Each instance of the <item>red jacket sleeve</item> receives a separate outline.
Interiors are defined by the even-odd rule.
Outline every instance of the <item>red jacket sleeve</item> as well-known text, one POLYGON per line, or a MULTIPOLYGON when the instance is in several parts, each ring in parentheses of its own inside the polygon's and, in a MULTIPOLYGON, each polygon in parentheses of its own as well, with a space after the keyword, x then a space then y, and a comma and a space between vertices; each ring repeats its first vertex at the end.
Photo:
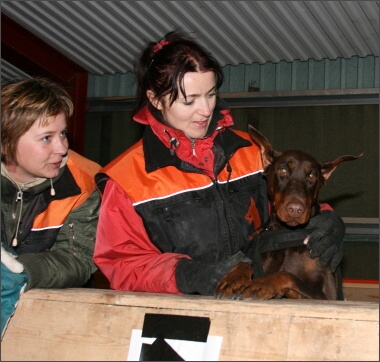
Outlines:
POLYGON ((112 180, 108 180, 105 188, 101 205, 93 260, 110 282, 111 288, 117 290, 162 293, 180 293, 176 285, 175 274, 175 269, 179 259, 189 256, 172 253, 161 253, 150 241, 140 217, 136 212, 130 200, 121 187, 112 180))
POLYGON ((334 211, 334 210, 329 204, 325 203, 320 203, 320 207, 321 211, 326 211, 326 210, 330 211, 334 211))

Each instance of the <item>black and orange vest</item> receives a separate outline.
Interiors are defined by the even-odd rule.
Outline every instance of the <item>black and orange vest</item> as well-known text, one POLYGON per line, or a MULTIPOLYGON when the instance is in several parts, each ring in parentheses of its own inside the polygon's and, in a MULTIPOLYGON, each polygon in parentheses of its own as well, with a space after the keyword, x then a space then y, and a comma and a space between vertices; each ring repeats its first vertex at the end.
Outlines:
POLYGON ((95 185, 94 176, 100 168, 99 165, 70 150, 68 160, 65 168, 60 178, 54 184, 55 196, 50 196, 50 188, 35 197, 30 203, 23 216, 18 235, 19 245, 14 249, 20 254, 31 252, 39 252, 44 251, 52 247, 56 240, 58 233, 71 211, 75 209, 84 203, 96 188, 95 185))
POLYGON ((45 228, 62 226, 68 215, 71 211, 79 206, 87 200, 87 199, 95 189, 95 185, 94 176, 100 168, 97 164, 86 159, 85 162, 83 157, 71 150, 70 151, 70 155, 67 162, 67 166, 75 181, 79 189, 73 195, 60 199, 53 198, 46 209, 35 218, 33 225, 32 230, 37 230, 45 228))
POLYGON ((257 146, 251 143, 247 133, 227 130, 215 138, 215 142, 223 149, 226 160, 217 172, 217 178, 213 180, 198 169, 169 154, 169 150, 149 132, 145 132, 143 139, 104 168, 96 177, 99 186, 105 179, 104 174, 111 178, 121 186, 131 201, 136 211, 142 218, 151 241, 163 252, 183 253, 199 261, 212 262, 224 259, 247 246, 254 232, 267 219, 267 201, 265 181, 262 177, 262 166, 260 152, 257 146))

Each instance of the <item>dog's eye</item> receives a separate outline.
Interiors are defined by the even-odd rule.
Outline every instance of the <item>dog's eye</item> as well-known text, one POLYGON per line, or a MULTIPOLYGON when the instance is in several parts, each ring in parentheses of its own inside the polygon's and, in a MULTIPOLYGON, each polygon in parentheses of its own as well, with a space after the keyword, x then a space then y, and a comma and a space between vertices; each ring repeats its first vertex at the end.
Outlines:
POLYGON ((282 167, 277 170, 278 175, 283 177, 286 176, 287 176, 288 172, 288 170, 284 167, 282 167))
POLYGON ((306 175, 306 179, 309 181, 315 181, 316 177, 316 175, 312 172, 311 172, 306 175))

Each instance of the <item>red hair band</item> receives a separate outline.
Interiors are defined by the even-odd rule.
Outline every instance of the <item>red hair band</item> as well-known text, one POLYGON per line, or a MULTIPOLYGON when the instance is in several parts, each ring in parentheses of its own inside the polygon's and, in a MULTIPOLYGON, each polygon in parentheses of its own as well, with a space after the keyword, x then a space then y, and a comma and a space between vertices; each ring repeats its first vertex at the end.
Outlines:
POLYGON ((157 53, 160 50, 166 45, 170 44, 170 42, 166 41, 160 41, 160 42, 156 44, 153 48, 153 53, 157 53))

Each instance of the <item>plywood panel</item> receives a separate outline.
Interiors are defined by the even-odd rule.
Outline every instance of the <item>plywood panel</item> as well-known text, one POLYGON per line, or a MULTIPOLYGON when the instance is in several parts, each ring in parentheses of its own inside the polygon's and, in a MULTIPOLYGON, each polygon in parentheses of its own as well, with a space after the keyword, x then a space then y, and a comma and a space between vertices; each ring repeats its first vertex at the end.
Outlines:
POLYGON ((35 289, 22 295, 15 314, 9 325, 2 342, 1 360, 127 360, 132 329, 142 329, 145 314, 150 313, 205 317, 211 318, 210 336, 223 336, 219 360, 356 360, 378 360, 379 350, 379 320, 377 303, 360 302, 302 301, 279 300, 265 301, 251 301, 219 300, 209 297, 123 292, 109 290, 91 289, 41 290, 35 289))
POLYGON ((346 300, 357 301, 363 301, 379 303, 379 286, 378 282, 376 283, 371 283, 349 282, 343 282, 343 289, 346 300))

